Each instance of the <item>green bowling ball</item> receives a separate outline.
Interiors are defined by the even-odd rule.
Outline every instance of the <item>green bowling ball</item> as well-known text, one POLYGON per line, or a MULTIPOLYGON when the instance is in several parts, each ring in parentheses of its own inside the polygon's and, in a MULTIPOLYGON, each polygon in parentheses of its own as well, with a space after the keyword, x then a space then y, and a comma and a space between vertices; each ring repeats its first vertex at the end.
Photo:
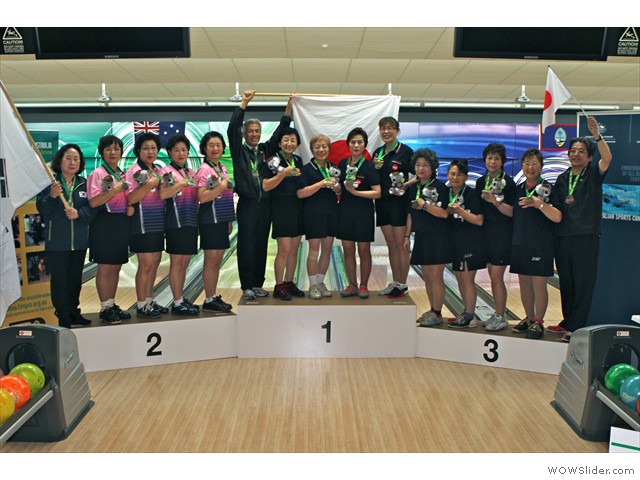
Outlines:
POLYGON ((621 384, 629 377, 640 374, 640 373, 633 365, 621 363, 613 366, 606 372, 605 379, 605 387, 616 396, 619 396, 621 384))
POLYGON ((35 396, 45 385, 45 377, 43 371, 37 365, 30 363, 23 363, 15 366, 10 372, 10 374, 20 376, 26 380, 31 390, 31 397, 35 396))

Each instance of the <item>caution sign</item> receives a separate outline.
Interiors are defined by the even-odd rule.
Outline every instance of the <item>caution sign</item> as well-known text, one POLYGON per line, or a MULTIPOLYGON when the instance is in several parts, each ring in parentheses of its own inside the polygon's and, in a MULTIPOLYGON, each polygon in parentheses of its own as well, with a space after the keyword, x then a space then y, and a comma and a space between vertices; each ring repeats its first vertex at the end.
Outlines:
POLYGON ((0 27, 0 32, 2 35, 2 40, 0 54, 5 54, 9 55, 14 54, 30 54, 35 53, 34 46, 34 28, 32 27, 25 28, 21 27, 0 27))
POLYGON ((638 56, 638 49, 639 43, 638 31, 636 27, 627 27, 619 38, 617 43, 616 56, 638 56))

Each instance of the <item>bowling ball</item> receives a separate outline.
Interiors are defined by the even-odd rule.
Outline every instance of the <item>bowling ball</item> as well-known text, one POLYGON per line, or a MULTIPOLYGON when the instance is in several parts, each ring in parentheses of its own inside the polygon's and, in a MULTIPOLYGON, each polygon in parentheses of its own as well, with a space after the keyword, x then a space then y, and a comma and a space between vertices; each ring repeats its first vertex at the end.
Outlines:
POLYGON ((7 390, 0 388, 0 427, 14 414, 15 410, 15 400, 7 390))
POLYGON ((9 392, 15 401, 15 407, 17 411, 28 402, 30 398, 30 389, 26 380, 20 376, 8 374, 0 378, 0 388, 4 389, 9 392))
POLYGON ((640 373, 636 368, 629 364, 620 363, 610 367, 605 376, 605 387, 612 393, 619 397, 620 387, 623 381, 628 377, 640 374, 640 373))
POLYGON ((45 377, 43 372, 37 365, 30 363, 23 363, 14 367, 10 372, 10 374, 19 376, 25 379, 29 385, 32 397, 36 395, 45 385, 45 377))
POLYGON ((620 391, 619 396, 623 403, 633 410, 635 408, 638 398, 640 395, 640 375, 636 375, 628 377, 624 380, 620 387, 620 391))

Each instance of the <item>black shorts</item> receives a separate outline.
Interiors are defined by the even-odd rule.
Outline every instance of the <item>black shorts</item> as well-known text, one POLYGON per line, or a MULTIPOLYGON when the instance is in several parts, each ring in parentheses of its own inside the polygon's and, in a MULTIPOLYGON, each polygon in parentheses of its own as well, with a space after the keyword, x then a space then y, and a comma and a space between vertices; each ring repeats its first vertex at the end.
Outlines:
POLYGON ((105 212, 99 212, 90 225, 90 260, 98 264, 122 265, 128 262, 129 253, 130 231, 130 218, 122 213, 118 214, 105 212))
POLYGON ((152 253, 164 251, 164 232, 153 232, 155 233, 137 234, 131 234, 130 239, 130 248, 133 253, 152 253))
POLYGON ((396 227, 400 227, 406 225, 408 215, 407 210, 408 204, 406 196, 401 196, 389 195, 375 200, 376 222, 377 227, 389 225, 396 227))
POLYGON ((373 215, 356 216, 342 213, 338 215, 338 228, 337 237, 342 240, 358 242, 373 242, 375 237, 375 228, 373 215))
POLYGON ((518 246, 512 246, 510 273, 532 276, 551 277, 554 272, 554 256, 552 252, 546 252, 541 250, 528 247, 518 246))
POLYGON ((303 234, 302 217, 302 203, 296 196, 283 196, 281 197, 271 197, 272 226, 272 238, 275 239, 283 237, 296 237, 303 234))
POLYGON ((505 266, 510 264, 511 258, 511 237, 497 236, 492 237, 485 232, 484 245, 487 263, 498 266, 505 266))
POLYGON ((484 252, 484 247, 481 240, 472 246, 468 245, 464 246, 459 242, 456 241, 455 232, 452 243, 452 270, 457 271, 472 271, 486 268, 486 256, 484 252))
POLYGON ((445 232, 416 232, 410 262, 413 265, 439 265, 451 263, 452 258, 450 232, 445 232))
POLYGON ((197 253, 198 249, 198 227, 185 227, 181 228, 166 230, 165 234, 166 238, 166 250, 168 254, 187 255, 193 255, 197 253))
POLYGON ((200 242, 200 248, 203 250, 223 250, 229 248, 230 244, 229 237, 229 222, 221 222, 223 223, 209 224, 199 224, 200 242))
POLYGON ((303 217, 304 232, 306 239, 316 239, 328 237, 335 237, 337 233, 338 217, 337 212, 333 212, 331 213, 308 214, 303 217))

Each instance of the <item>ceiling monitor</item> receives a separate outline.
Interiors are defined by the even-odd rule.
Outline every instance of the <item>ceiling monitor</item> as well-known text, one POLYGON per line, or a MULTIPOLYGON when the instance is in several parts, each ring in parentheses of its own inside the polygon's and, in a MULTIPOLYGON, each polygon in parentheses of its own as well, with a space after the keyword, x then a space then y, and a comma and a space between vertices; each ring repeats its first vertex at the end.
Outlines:
POLYGON ((603 27, 455 27, 454 57, 521 59, 571 60, 594 61, 606 61, 608 49, 608 28, 603 27))
POLYGON ((159 58, 190 57, 189 27, 134 27, 112 27, 86 28, 82 27, 70 28, 49 27, 43 28, 36 29, 36 59, 86 59, 103 58, 108 59, 131 58, 159 58))

